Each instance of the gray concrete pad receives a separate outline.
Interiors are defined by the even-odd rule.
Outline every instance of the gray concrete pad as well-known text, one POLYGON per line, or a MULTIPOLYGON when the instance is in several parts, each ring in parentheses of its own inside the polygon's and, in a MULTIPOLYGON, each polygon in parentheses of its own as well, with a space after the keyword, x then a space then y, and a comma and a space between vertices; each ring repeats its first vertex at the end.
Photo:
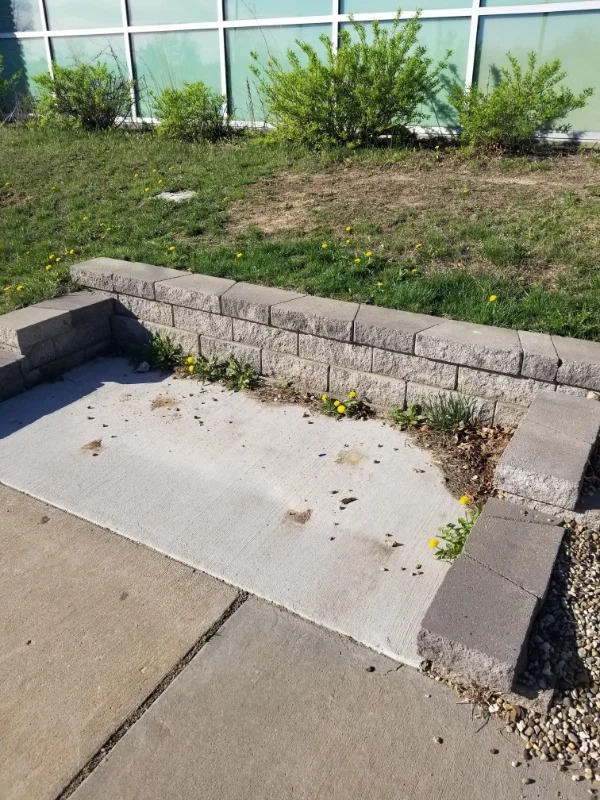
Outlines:
POLYGON ((410 437, 378 421, 356 422, 309 415, 302 405, 262 404, 250 395, 231 393, 220 387, 135 372, 122 360, 104 359, 69 372, 63 382, 42 386, 0 406, 0 480, 152 547, 409 664, 419 663, 416 640, 421 621, 449 566, 434 559, 427 543, 442 525, 459 517, 463 509, 450 495, 430 454, 415 447, 410 437), (84 448, 101 439, 101 446, 84 448))
POLYGON ((73 795, 73 800, 328 800, 509 800, 589 797, 585 786, 575 784, 552 766, 536 760, 514 769, 510 761, 521 756, 517 741, 502 734, 494 720, 485 725, 448 688, 409 669, 400 669, 387 659, 269 605, 250 599, 236 612, 73 795))
POLYGON ((216 621, 221 617, 237 596, 233 589, 185 566, 24 495, 0 485, 0 797, 4 800, 50 800, 56 797, 82 767, 216 621))

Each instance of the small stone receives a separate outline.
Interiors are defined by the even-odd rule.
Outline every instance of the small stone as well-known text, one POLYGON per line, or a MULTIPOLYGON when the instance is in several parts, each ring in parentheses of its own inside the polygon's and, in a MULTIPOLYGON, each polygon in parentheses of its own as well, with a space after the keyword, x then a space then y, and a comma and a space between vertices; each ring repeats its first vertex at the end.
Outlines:
POLYGON ((433 739, 434 743, 439 744, 443 744, 443 739, 440 737, 434 737, 433 739))
POLYGON ((135 371, 137 372, 135 373, 148 373, 150 370, 150 365, 147 361, 142 361, 138 366, 135 371))
POLYGON ((366 668, 366 670, 368 673, 372 673, 376 671, 376 669, 374 666, 370 666, 366 668))
POLYGON ((522 784, 525 785, 529 785, 534 783, 534 781, 533 779, 528 777, 525 777, 521 779, 522 784))
POLYGON ((500 752, 499 751, 497 748, 490 748, 490 753, 496 755, 500 752))
POLYGON ((521 762, 515 760, 511 762, 511 766, 515 768, 517 768, 521 766, 521 762))

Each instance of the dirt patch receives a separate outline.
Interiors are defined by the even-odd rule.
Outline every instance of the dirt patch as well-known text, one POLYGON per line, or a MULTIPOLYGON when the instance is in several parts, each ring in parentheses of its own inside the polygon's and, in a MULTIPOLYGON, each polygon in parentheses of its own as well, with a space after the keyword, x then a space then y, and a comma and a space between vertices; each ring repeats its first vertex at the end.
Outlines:
POLYGON ((102 439, 94 440, 84 445, 80 448, 85 451, 89 451, 95 454, 99 452, 102 448, 102 439))
POLYGON ((298 524, 306 524, 310 519, 312 515, 312 509, 307 509, 303 511, 289 510, 286 513, 287 518, 294 522, 298 524))
POLYGON ((151 410, 155 410, 164 408, 168 409, 176 407, 177 401, 167 395, 159 395, 155 398, 154 398, 151 404, 151 410))

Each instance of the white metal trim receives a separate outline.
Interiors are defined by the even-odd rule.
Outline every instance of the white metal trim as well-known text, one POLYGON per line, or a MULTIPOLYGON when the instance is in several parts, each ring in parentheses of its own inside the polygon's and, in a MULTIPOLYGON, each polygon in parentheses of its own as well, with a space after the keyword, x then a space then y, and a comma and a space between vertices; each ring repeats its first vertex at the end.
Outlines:
POLYGON ((225 0, 218 0, 218 33, 220 61, 220 73, 221 93, 226 99, 226 106, 228 111, 229 105, 229 98, 227 76, 226 49, 226 38, 224 22, 225 22, 225 0))

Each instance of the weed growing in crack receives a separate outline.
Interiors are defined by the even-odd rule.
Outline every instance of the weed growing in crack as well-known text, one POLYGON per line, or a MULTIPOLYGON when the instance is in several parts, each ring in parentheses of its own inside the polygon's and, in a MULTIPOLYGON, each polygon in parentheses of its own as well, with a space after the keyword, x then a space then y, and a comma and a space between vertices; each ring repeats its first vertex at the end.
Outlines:
POLYGON ((250 365, 239 362, 231 353, 225 360, 220 360, 215 356, 209 359, 201 357, 189 356, 186 360, 185 364, 187 372, 190 376, 209 383, 220 382, 229 389, 235 391, 246 390, 256 388, 260 382, 260 377, 250 365))
POLYGON ((420 427, 427 421, 425 416, 421 412, 420 406, 416 404, 411 404, 404 410, 397 406, 392 406, 388 415, 388 419, 400 430, 416 429, 420 427))
POLYGON ((369 404, 363 399, 359 399, 355 390, 350 390, 345 399, 340 400, 327 394, 321 395, 321 411, 326 414, 341 419, 348 417, 358 419, 365 419, 373 415, 373 410, 369 404))
POLYGON ((148 362, 151 367, 167 370, 172 369, 182 364, 184 358, 181 346, 175 343, 170 337, 159 334, 154 334, 151 340, 143 346, 142 352, 144 360, 148 362))
POLYGON ((425 417, 432 429, 447 434, 451 434, 461 427, 467 426, 474 421, 477 411, 477 404, 474 398, 459 394, 447 395, 440 393, 423 403, 422 409, 425 417))
MULTIPOLYGON (((429 540, 429 546, 435 550, 434 555, 436 559, 452 563, 460 554, 464 547, 466 541, 480 515, 480 510, 476 507, 465 511, 465 516, 458 519, 456 523, 451 522, 439 529, 439 537, 429 540)), ((469 497, 465 495, 459 499, 462 505, 467 505, 470 501, 469 497)))

